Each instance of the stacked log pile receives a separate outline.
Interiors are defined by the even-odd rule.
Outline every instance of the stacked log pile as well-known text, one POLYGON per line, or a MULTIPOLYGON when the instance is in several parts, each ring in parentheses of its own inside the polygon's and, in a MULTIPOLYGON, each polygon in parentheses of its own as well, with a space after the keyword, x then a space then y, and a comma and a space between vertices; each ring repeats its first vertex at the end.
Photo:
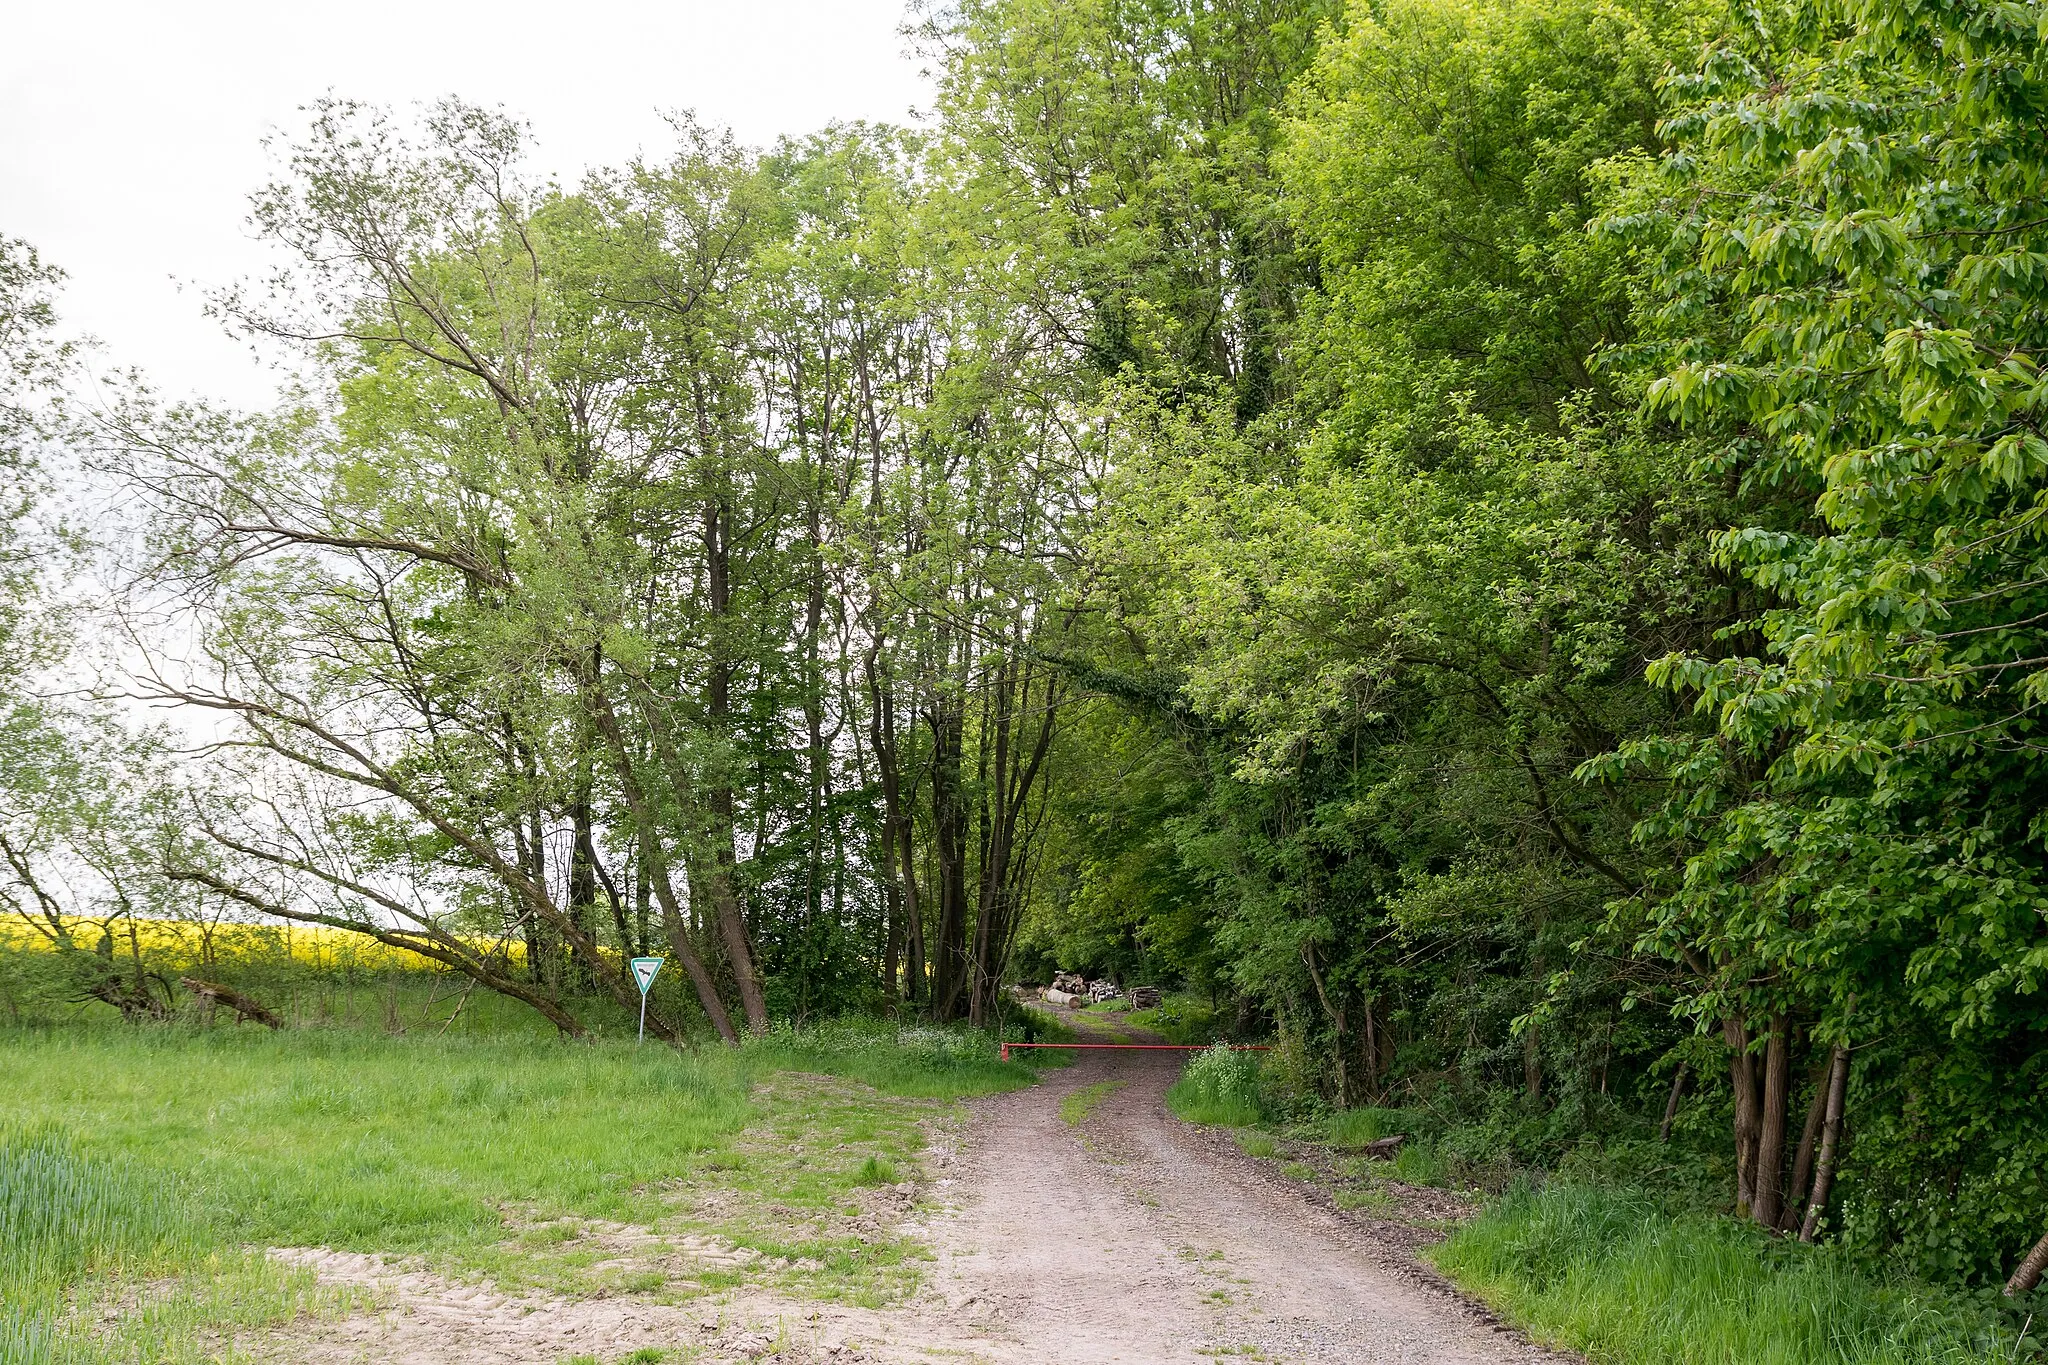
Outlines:
POLYGON ((1040 996, 1047 1003, 1073 1009, 1085 1008, 1089 1004, 1117 998, 1119 994, 1117 987, 1107 980, 1091 982, 1079 973, 1060 972, 1055 974, 1051 985, 1040 992, 1040 996))
POLYGON ((1083 1008, 1091 1004, 1121 999, 1128 995, 1130 1009, 1155 1008, 1162 1002, 1161 988, 1149 986, 1133 987, 1127 992, 1108 977, 1091 981, 1080 973, 1056 972, 1050 985, 1037 991, 1038 998, 1049 1004, 1067 1008, 1083 1008))

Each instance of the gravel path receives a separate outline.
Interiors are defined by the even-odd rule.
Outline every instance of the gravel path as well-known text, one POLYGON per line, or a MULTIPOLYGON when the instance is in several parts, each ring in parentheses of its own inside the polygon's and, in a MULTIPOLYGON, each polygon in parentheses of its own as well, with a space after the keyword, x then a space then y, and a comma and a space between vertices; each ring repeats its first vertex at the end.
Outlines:
POLYGON ((1560 1360, 1504 1329, 1443 1286, 1404 1249, 1270 1177, 1220 1134, 1183 1125, 1165 1110, 1164 1095, 1182 1064, 1178 1054, 1080 1052, 1078 1062, 1034 1088, 979 1102, 966 1149, 948 1167, 958 1207, 929 1225, 940 1259, 935 1288, 953 1313, 977 1317, 987 1339, 982 1352, 995 1361, 1196 1362, 1232 1355, 1276 1361, 1478 1365, 1560 1360), (1078 1127, 1061 1120, 1061 1100, 1076 1089, 1114 1084, 1078 1127))

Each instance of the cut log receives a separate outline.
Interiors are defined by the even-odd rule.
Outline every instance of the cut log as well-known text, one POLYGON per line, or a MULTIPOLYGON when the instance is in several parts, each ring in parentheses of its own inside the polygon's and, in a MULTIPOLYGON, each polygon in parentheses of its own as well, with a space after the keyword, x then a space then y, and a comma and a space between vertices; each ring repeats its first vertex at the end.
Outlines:
POLYGON ((2048 1235, 2044 1235, 2033 1247, 2007 1282, 2004 1292, 2007 1297, 2014 1297, 2031 1291, 2041 1280, 2044 1270, 2048 1268, 2048 1235))
POLYGON ((1046 1003, 1067 1008, 1078 1008, 1086 1006, 1089 1002, 1086 995, 1074 993, 1055 987, 1048 987, 1041 992, 1041 997, 1046 1003))
POLYGON ((1162 1003, 1162 991, 1156 987, 1139 986, 1131 988, 1129 995, 1131 1008, 1138 1010, 1156 1008, 1162 1003))
POLYGON ((1404 1133, 1391 1135, 1369 1143, 1360 1149, 1365 1158, 1379 1160, 1392 1160, 1410 1135, 1404 1133))
POLYGON ((235 1012, 238 1022, 253 1020, 273 1029, 285 1028, 284 1022, 260 1003, 225 986, 187 976, 181 978, 181 983, 199 997, 225 1006, 235 1012))

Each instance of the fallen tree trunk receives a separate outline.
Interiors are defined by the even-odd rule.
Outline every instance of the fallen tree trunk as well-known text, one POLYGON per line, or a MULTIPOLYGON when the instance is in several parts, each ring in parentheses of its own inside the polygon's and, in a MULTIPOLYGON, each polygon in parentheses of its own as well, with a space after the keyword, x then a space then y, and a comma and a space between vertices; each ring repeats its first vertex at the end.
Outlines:
POLYGON ((2012 1297, 2028 1292, 2040 1282, 2044 1269, 2048 1269, 2048 1235, 2044 1235, 2027 1254, 2006 1284, 2004 1292, 2007 1297, 2012 1297))
POLYGON ((260 1003, 225 986, 188 976, 180 977, 182 984, 195 995, 233 1010, 237 1016, 237 1022, 253 1020, 273 1029, 285 1028, 285 1022, 260 1003))

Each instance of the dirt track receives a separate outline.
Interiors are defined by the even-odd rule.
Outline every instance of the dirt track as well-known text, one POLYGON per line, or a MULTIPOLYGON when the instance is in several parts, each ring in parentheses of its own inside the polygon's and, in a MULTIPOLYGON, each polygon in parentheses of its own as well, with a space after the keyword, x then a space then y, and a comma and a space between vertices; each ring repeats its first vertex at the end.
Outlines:
POLYGON ((1166 1113, 1163 1096, 1181 1066, 1176 1053, 1082 1053, 1079 1062, 1035 1088, 981 1102, 959 1170, 960 1206, 930 1226, 941 1260, 935 1288, 955 1308, 983 1309, 984 1354, 996 1361, 1212 1361, 1225 1351, 1290 1362, 1399 1362, 1409 1365, 1555 1361, 1436 1284, 1406 1251, 1273 1180, 1217 1134, 1189 1127, 1166 1113), (1060 1120, 1060 1100, 1075 1089, 1120 1081, 1078 1128, 1060 1120))
POLYGON ((671 1308, 630 1297, 586 1300, 507 1298, 359 1256, 317 1252, 281 1253, 315 1268, 323 1280, 359 1284, 381 1298, 381 1312, 243 1344, 266 1360, 400 1365, 552 1364, 574 1355, 609 1363, 638 1348, 677 1349, 693 1361, 1059 1362, 1359 1362, 1363 1365, 1503 1365, 1556 1360, 1454 1295, 1413 1259, 1414 1230, 1359 1221, 1314 1202, 1267 1163, 1244 1157, 1224 1134, 1182 1124, 1166 1112, 1163 1095, 1180 1070, 1181 1054, 1081 1052, 1075 1066, 1049 1072, 1040 1086, 975 1102, 959 1146, 932 1152, 924 1218, 905 1229, 922 1235, 937 1256, 930 1285, 909 1304, 883 1312, 795 1301, 751 1289, 671 1308), (1115 1083, 1080 1125, 1063 1121, 1060 1102, 1077 1089, 1115 1083))

